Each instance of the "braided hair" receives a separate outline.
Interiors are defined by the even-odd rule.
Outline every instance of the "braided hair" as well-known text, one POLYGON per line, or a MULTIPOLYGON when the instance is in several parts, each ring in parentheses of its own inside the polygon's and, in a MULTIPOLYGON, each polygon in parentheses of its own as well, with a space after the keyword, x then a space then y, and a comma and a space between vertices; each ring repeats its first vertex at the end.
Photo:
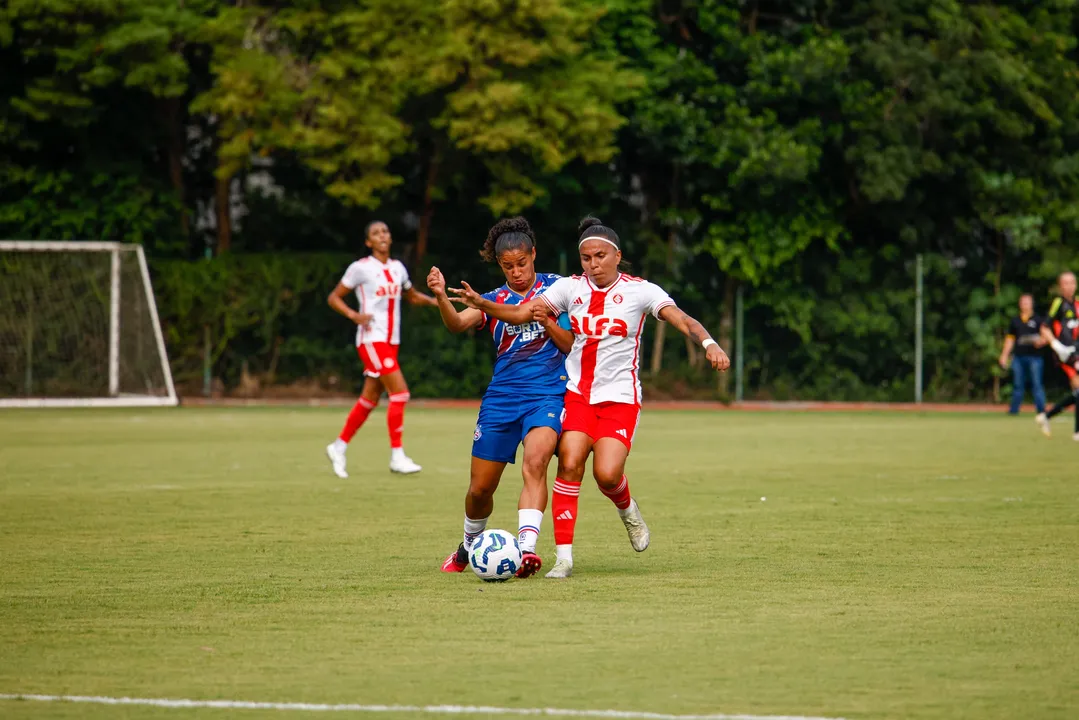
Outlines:
POLYGON ((503 253, 510 250, 521 250, 526 252, 535 248, 536 240, 534 232, 525 218, 517 217, 500 219, 489 231, 479 255, 485 262, 496 262, 503 253))

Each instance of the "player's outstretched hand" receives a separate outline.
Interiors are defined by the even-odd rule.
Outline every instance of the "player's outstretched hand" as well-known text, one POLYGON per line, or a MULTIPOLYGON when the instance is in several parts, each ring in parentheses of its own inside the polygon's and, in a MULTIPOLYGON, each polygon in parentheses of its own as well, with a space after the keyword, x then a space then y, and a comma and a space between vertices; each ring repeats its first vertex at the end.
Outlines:
POLYGON ((461 281, 462 288, 449 288, 449 292, 456 296, 451 298, 452 301, 461 303, 468 307, 481 310, 480 305, 482 301, 482 296, 470 287, 467 282, 461 281))
POLYGON ((446 284, 445 279, 439 268, 436 266, 432 267, 427 278, 427 286, 436 296, 441 297, 446 296, 446 284))
POLYGON ((717 343, 709 346, 706 352, 706 357, 710 363, 713 369, 722 372, 730 368, 730 360, 725 351, 721 349, 717 343))

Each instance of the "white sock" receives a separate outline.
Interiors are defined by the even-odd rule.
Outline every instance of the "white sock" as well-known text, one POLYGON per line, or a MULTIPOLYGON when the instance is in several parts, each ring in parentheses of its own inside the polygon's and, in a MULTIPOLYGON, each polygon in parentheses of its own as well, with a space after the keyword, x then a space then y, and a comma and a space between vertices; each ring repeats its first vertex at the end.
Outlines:
POLYGON ((471 519, 466 515, 464 521, 464 537, 463 541, 466 549, 470 549, 473 542, 478 535, 483 532, 487 524, 488 518, 476 519, 471 519))
POLYGON ((571 566, 573 562, 572 553, 572 544, 564 544, 560 545, 556 545, 556 561, 566 560, 571 566))
POLYGON ((349 444, 339 438, 336 438, 332 444, 335 451, 341 452, 345 452, 347 449, 348 445, 349 444))
POLYGON ((391 461, 399 461, 405 459, 406 456, 402 446, 398 448, 391 448, 391 461))
POLYGON ((615 507, 618 513, 621 518, 624 518, 634 510, 636 509, 636 504, 635 500, 631 498, 630 504, 626 509, 622 509, 615 507))
POLYGON ((518 540, 520 548, 522 552, 535 552, 543 517, 543 511, 536 509, 519 509, 519 527, 518 540))

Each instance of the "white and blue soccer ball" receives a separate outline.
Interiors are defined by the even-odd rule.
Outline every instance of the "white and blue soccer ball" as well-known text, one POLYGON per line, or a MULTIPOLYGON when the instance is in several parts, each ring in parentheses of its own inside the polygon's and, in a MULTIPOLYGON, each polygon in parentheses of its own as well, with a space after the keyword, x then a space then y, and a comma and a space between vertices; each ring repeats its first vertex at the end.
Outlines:
POLYGON ((514 577, 522 562, 522 555, 516 536, 503 530, 485 530, 476 537, 469 552, 469 564, 477 576, 487 582, 499 582, 508 580, 514 577))

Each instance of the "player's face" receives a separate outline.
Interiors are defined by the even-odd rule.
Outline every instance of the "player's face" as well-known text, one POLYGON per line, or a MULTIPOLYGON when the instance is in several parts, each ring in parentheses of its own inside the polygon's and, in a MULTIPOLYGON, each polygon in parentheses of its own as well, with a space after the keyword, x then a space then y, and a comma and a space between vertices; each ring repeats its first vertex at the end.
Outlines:
POLYGON ((390 232, 386 224, 380 222, 373 225, 370 229, 365 242, 366 246, 376 253, 383 254, 388 254, 392 242, 390 232))
POLYGON ((1069 299, 1073 298, 1076 292, 1076 276, 1071 273, 1063 273, 1059 279, 1059 284, 1061 293, 1064 297, 1069 299))
POLYGON ((579 250, 582 268, 586 274, 598 288, 603 288, 614 282, 618 276, 618 265, 621 259, 621 252, 610 243, 600 240, 588 240, 581 245, 579 250))
POLYGON ((535 282, 534 262, 535 258, 535 247, 528 250, 521 249, 512 249, 504 251, 498 258, 498 262, 505 276, 507 284, 514 292, 523 293, 528 291, 535 282))
POLYGON ((1029 315, 1033 313, 1033 300, 1031 296, 1022 296, 1019 301, 1019 306, 1020 310, 1023 315, 1029 315))

